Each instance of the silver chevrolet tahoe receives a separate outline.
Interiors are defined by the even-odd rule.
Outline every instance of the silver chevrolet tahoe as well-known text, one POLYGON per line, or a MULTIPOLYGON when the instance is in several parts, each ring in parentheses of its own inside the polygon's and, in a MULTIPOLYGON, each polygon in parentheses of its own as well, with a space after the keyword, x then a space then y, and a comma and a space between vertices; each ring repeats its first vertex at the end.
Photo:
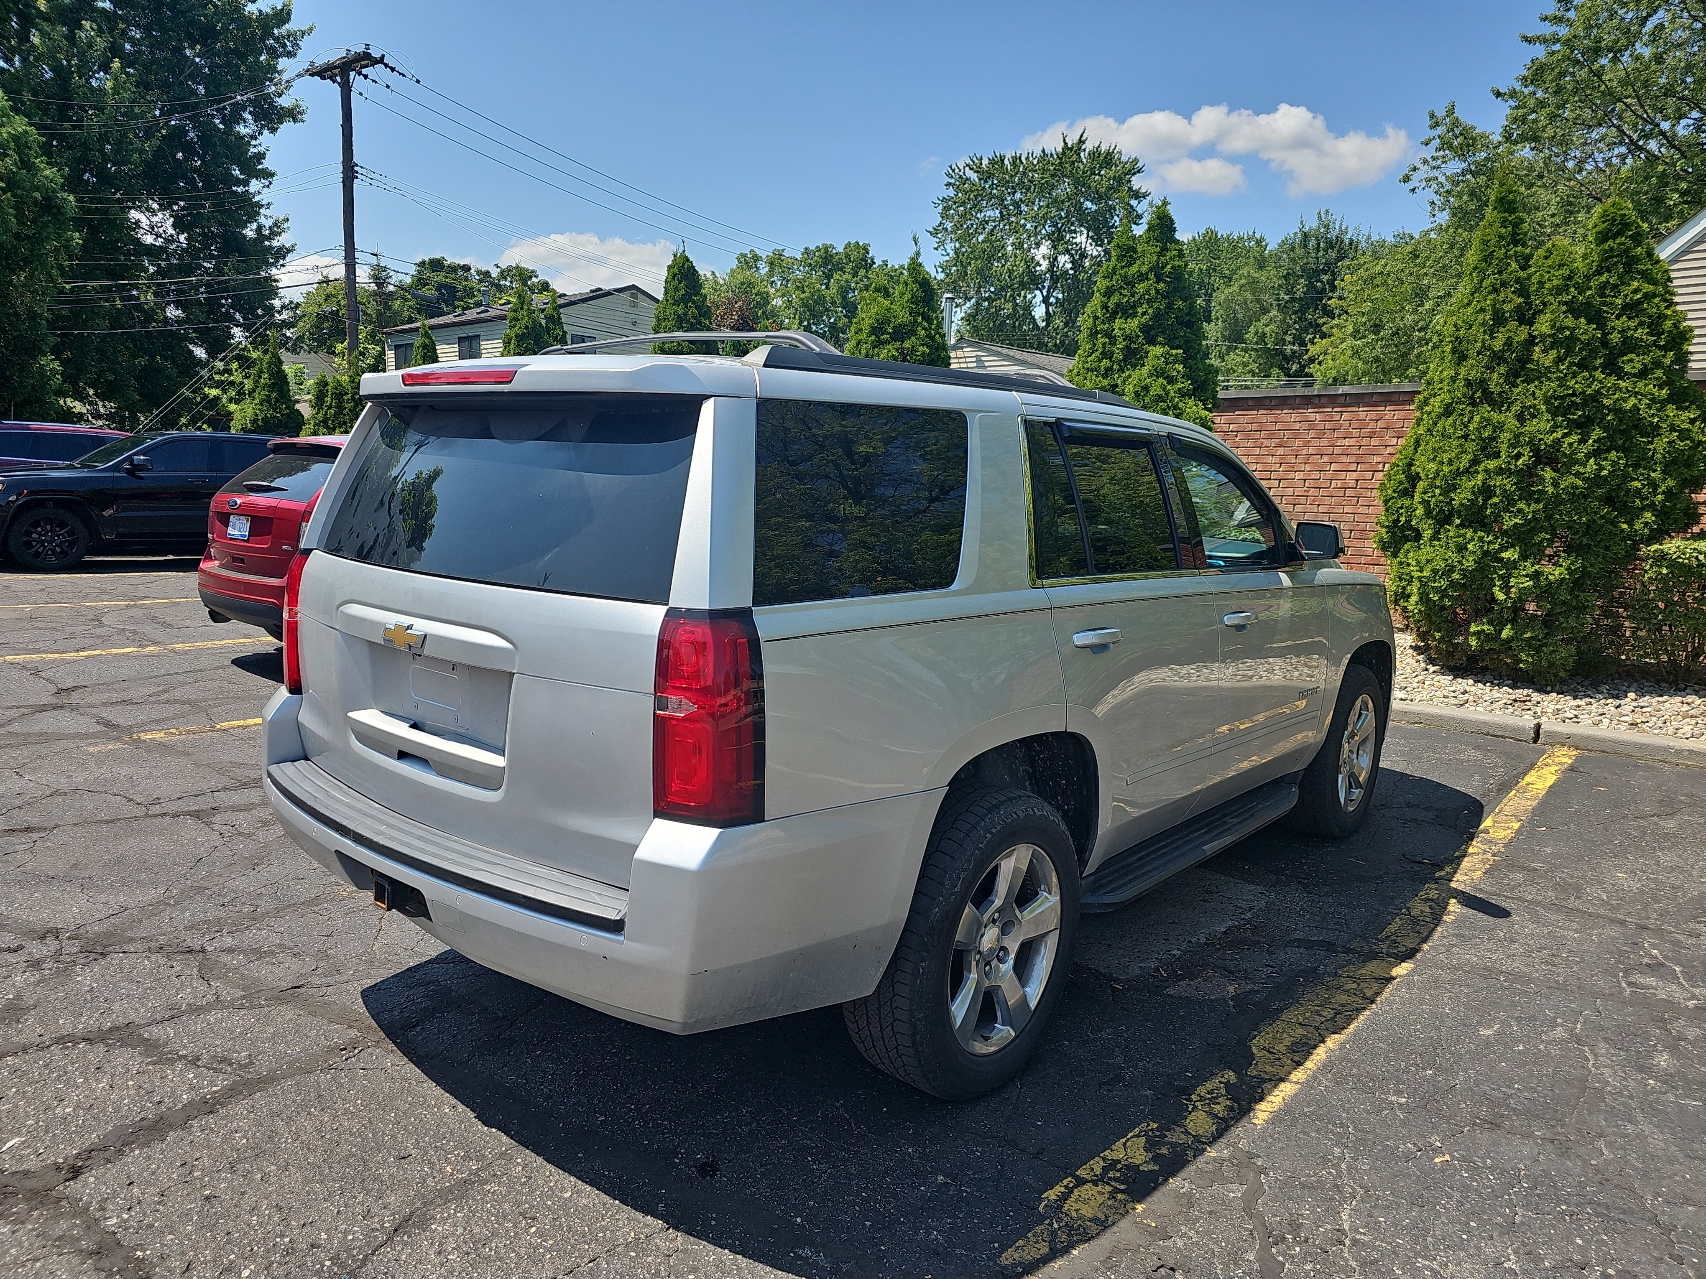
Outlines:
POLYGON ((775 340, 742 357, 569 354, 437 365, 364 377, 365 410, 325 489, 288 579, 285 685, 265 707, 265 791, 286 832, 320 864, 476 962, 627 1020, 683 1034, 839 1003, 856 1046, 881 1070, 944 1099, 986 1092, 1020 1071, 1064 992, 1080 913, 1113 909, 1276 819, 1329 838, 1356 831, 1371 807, 1393 675, 1393 633, 1381 581, 1342 567, 1336 526, 1292 523, 1213 434, 1065 384, 857 359, 775 340))

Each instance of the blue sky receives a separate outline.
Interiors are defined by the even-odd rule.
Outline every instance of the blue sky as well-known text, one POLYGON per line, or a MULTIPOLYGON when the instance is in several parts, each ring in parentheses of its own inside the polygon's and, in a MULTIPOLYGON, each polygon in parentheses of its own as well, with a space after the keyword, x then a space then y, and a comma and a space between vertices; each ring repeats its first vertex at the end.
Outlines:
MULTIPOLYGON (((1488 88, 1509 83, 1531 53, 1518 36, 1539 27, 1540 0, 1395 4, 1345 3, 857 5, 571 4, 298 0, 297 23, 314 25, 305 56, 372 42, 427 86, 375 73, 414 102, 372 84, 355 103, 356 160, 387 188, 357 187, 357 242, 405 261, 433 253, 476 262, 530 261, 568 290, 631 280, 656 289, 671 243, 684 240, 700 265, 725 269, 739 248, 867 240, 881 257, 904 258, 916 233, 931 261, 930 228, 945 166, 970 154, 1014 149, 1059 125, 1082 126, 1146 160, 1144 184, 1170 196, 1183 233, 1209 226, 1280 236, 1323 206, 1379 233, 1425 225, 1426 206, 1396 180, 1426 131, 1427 111, 1455 99, 1466 118, 1490 126, 1501 116, 1488 88), (463 110, 468 107, 561 153, 542 151, 463 110), (521 149, 522 155, 466 132, 453 119, 521 149)), ((332 85, 305 79, 296 88, 308 119, 274 138, 275 209, 288 215, 298 254, 335 253, 340 240, 337 92, 332 85)))

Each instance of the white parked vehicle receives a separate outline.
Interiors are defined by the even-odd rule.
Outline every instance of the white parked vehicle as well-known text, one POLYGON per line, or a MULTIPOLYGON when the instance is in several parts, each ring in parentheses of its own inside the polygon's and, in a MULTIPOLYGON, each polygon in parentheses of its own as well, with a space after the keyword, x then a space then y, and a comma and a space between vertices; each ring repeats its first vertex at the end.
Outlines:
POLYGON ((285 624, 286 685, 265 708, 265 790, 285 829, 314 859, 472 960, 614 1015, 683 1034, 840 1003, 855 1043, 882 1070, 943 1098, 975 1096, 1018 1072, 1064 990, 1080 911, 1112 909, 1277 818, 1328 837, 1355 831, 1370 809, 1393 674, 1392 626, 1379 579, 1340 567, 1337 527, 1292 524, 1213 434, 1098 393, 1011 377, 870 361, 786 345, 778 336, 746 357, 562 354, 431 366, 363 378, 367 408, 330 477, 291 573, 285 624))

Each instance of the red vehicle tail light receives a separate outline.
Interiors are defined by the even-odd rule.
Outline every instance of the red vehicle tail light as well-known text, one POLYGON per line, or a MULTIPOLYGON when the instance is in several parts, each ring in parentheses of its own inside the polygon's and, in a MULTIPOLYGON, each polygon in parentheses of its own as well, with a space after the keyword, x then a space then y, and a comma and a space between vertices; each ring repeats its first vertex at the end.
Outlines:
POLYGON ((477 384, 510 384, 521 365, 502 367, 489 367, 465 369, 456 368, 407 370, 401 375, 404 386, 458 385, 477 384))
POLYGON ((764 717, 760 641, 749 610, 714 611, 671 609, 665 616, 658 638, 654 708, 654 814, 713 826, 735 826, 763 821, 764 717))
POLYGON ((298 553, 292 559, 285 581, 282 627, 283 631, 283 661, 286 691, 292 694, 301 694, 303 690, 299 641, 299 599, 302 575, 309 557, 309 553, 298 553))

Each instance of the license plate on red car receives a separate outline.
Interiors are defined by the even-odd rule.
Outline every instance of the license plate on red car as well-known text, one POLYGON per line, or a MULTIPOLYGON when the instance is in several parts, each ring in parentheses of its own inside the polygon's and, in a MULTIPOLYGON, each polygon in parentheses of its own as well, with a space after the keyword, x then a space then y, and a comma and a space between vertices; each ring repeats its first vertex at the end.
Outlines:
POLYGON ((232 515, 229 519, 227 535, 231 540, 249 540, 251 518, 246 515, 232 515))

